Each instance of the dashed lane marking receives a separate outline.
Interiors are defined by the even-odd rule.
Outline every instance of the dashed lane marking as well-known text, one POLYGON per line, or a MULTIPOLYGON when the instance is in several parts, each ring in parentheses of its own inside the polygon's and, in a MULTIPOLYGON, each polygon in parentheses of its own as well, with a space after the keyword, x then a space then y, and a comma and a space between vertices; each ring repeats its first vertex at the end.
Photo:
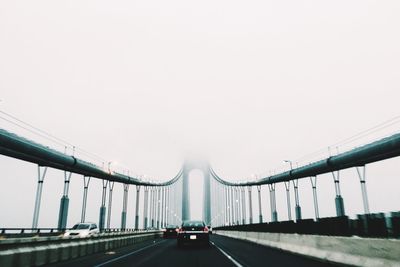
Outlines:
POLYGON ((142 251, 154 246, 162 243, 166 241, 167 240, 162 240, 164 241, 157 242, 134 251, 123 255, 109 260, 94 266, 95 267, 99 267, 104 266, 111 263, 127 257, 142 251))
POLYGON ((211 242, 212 245, 216 247, 219 251, 231 261, 238 267, 243 267, 243 265, 242 265, 238 262, 231 256, 229 254, 219 247, 213 242, 211 242))

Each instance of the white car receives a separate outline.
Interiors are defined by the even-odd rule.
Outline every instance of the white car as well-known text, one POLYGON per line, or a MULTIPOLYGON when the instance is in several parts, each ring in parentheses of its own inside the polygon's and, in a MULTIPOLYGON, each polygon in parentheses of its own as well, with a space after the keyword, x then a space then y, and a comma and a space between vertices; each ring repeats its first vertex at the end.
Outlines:
POLYGON ((99 233, 99 230, 96 224, 94 223, 77 223, 79 224, 75 224, 72 228, 68 230, 64 233, 64 237, 89 237, 95 235, 99 233))

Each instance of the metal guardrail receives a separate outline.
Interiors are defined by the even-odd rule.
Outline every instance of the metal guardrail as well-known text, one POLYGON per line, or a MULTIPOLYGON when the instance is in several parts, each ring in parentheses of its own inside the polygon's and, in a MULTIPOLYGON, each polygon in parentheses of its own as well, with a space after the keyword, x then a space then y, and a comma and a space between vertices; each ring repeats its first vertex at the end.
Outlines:
POLYGON ((55 228, 0 228, 0 235, 10 233, 18 233, 22 234, 30 232, 31 233, 48 233, 61 232, 67 230, 65 229, 60 229, 62 230, 55 228))
MULTIPOLYGON (((68 228, 64 229, 52 228, 0 228, 0 238, 19 238, 32 237, 51 236, 55 236, 62 235, 67 230, 72 230, 68 228)), ((117 228, 109 228, 107 229, 103 229, 100 233, 141 233, 148 232, 149 230, 129 228, 125 229, 117 228)))
POLYGON ((9 238, 23 238, 43 236, 55 236, 62 235, 65 231, 67 229, 60 230, 56 228, 0 228, 0 239, 9 238))
POLYGON ((46 235, 42 236, 38 235, 25 236, 20 234, 18 234, 11 236, 0 238, 0 251, 6 249, 25 247, 30 247, 39 245, 50 245, 66 243, 77 241, 93 240, 102 240, 117 237, 139 236, 141 235, 154 233, 155 234, 161 233, 163 231, 123 231, 119 229, 108 229, 112 231, 106 232, 102 232, 98 234, 87 237, 80 237, 74 236, 64 237, 63 234, 65 232, 54 232, 53 231, 54 235, 46 235))

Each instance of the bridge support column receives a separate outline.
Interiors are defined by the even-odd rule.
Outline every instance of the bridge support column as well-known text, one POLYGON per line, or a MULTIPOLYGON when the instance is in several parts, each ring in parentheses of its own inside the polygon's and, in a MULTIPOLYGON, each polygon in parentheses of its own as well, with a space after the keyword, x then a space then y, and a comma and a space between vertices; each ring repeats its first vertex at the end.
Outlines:
POLYGON ((295 197, 295 213, 296 221, 302 220, 301 209, 299 202, 298 185, 298 179, 294 179, 296 180, 292 180, 294 189, 295 197))
MULTIPOLYGON (((190 168, 185 166, 184 165, 182 184, 181 190, 177 190, 178 192, 182 192, 182 202, 181 206, 182 208, 181 212, 182 218, 181 216, 182 221, 190 220, 190 206, 189 187, 189 176, 190 168)), ((177 211, 174 213, 178 213, 177 211)))
POLYGON ((184 190, 183 179, 180 185, 179 183, 176 188, 175 201, 175 211, 174 209, 175 224, 179 224, 179 215, 181 215, 181 220, 183 221, 185 220, 184 217, 185 216, 183 212, 184 210, 184 203, 183 198, 185 197, 183 191, 184 190), (181 204, 180 206, 178 205, 181 204))
POLYGON ((154 204, 153 202, 154 207, 153 211, 154 223, 154 227, 157 228, 158 228, 157 226, 158 216, 157 218, 158 206, 158 187, 155 187, 154 190, 154 204))
POLYGON ((275 188, 275 184, 268 184, 269 189, 270 193, 270 197, 271 215, 271 221, 273 222, 277 222, 278 220, 278 216, 276 206, 276 201, 275 188))
POLYGON ((211 182, 209 170, 209 166, 202 168, 203 172, 203 177, 204 181, 203 186, 203 195, 204 199, 203 210, 203 220, 205 221, 206 225, 211 225, 211 219, 212 221, 211 214, 211 210, 217 206, 215 206, 211 207, 211 182))
POLYGON ((112 197, 113 193, 114 183, 115 182, 111 181, 109 183, 109 200, 108 207, 107 224, 107 228, 110 229, 111 212, 112 210, 112 197))
POLYGON ((236 218, 236 225, 239 225, 240 223, 240 197, 238 189, 238 187, 234 187, 235 202, 236 210, 235 208, 236 218))
POLYGON ((140 185, 136 185, 136 200, 135 217, 135 230, 138 230, 139 228, 139 210, 140 204, 139 206, 140 202, 139 204, 140 198, 140 185))
POLYGON ((315 176, 311 176, 310 178, 311 186, 312 184, 313 196, 314 203, 315 219, 318 220, 319 220, 319 214, 318 203, 316 187, 317 183, 317 177, 315 176))
POLYGON ((160 215, 161 209, 160 211, 161 207, 161 192, 160 187, 157 187, 157 192, 156 201, 157 209, 156 220, 157 224, 156 225, 157 229, 160 229, 160 215))
POLYGON ((286 191, 287 201, 288 215, 288 219, 289 221, 292 220, 291 210, 290 193, 290 181, 284 182, 284 183, 286 191))
POLYGON ((240 215, 241 217, 240 210, 240 197, 238 187, 234 187, 235 193, 234 192, 235 196, 235 202, 236 208, 235 213, 236 211, 236 224, 239 225, 241 220, 240 215))
POLYGON ((231 203, 231 213, 232 221, 232 225, 236 225, 236 205, 235 200, 234 189, 231 185, 230 189, 231 203))
POLYGON ((157 226, 157 203, 158 201, 157 196, 158 198, 157 192, 158 194, 157 189, 157 187, 154 187, 153 192, 153 216, 152 214, 153 218, 153 227, 156 228, 157 226))
POLYGON ((222 184, 221 186, 222 192, 222 206, 221 206, 223 210, 224 215, 223 218, 223 226, 229 225, 228 220, 228 201, 227 197, 226 186, 222 184))
POLYGON ((151 187, 151 202, 150 206, 151 218, 151 228, 154 228, 155 226, 155 196, 156 192, 155 187, 151 187))
POLYGON ((336 172, 332 172, 333 177, 335 186, 335 190, 336 194, 335 200, 336 210, 337 216, 345 216, 345 212, 343 199, 341 195, 340 186, 340 182, 339 180, 340 176, 340 172, 338 171, 336 172))
POLYGON ((124 188, 123 197, 123 206, 121 216, 121 229, 125 230, 126 228, 126 222, 127 210, 128 196, 129 184, 123 184, 123 190, 124 188))
POLYGON ((99 227, 100 231, 104 230, 105 226, 106 207, 105 205, 106 201, 106 197, 107 191, 108 180, 102 180, 103 189, 102 192, 102 198, 100 210, 99 215, 99 227))
POLYGON ((164 227, 168 227, 167 226, 169 223, 168 217, 169 209, 169 186, 166 186, 165 189, 165 204, 164 221, 164 227))
POLYGON ((248 193, 249 209, 249 223, 252 224, 253 222, 253 216, 252 199, 252 186, 248 186, 248 193))
POLYGON ((230 225, 229 208, 229 202, 228 189, 226 185, 223 185, 224 194, 225 200, 225 225, 230 225))
POLYGON ((220 214, 219 218, 219 222, 218 226, 224 226, 225 224, 225 209, 224 205, 225 201, 224 193, 224 189, 223 185, 218 182, 218 189, 217 196, 219 199, 219 214, 220 214))
POLYGON ((163 228, 164 226, 164 221, 165 205, 165 188, 163 187, 160 188, 161 192, 161 212, 160 227, 163 228))
POLYGON ((173 214, 174 210, 174 206, 175 202, 174 201, 174 196, 175 192, 174 190, 175 184, 171 184, 169 189, 168 196, 169 197, 168 202, 168 223, 170 224, 174 224, 174 216, 173 214))
POLYGON ((259 223, 262 223, 263 221, 262 211, 261 200, 261 185, 257 185, 258 196, 259 212, 259 223))
POLYGON ((218 199, 215 198, 216 194, 215 195, 215 190, 214 186, 215 186, 214 180, 210 180, 210 189, 211 187, 210 193, 210 197, 211 201, 209 202, 213 203, 213 206, 211 210, 211 224, 215 225, 216 217, 216 212, 218 205, 218 199))
POLYGON ((237 225, 240 225, 241 223, 241 204, 240 191, 239 187, 236 186, 235 188, 235 192, 236 208, 236 212, 237 216, 236 217, 236 221, 237 225))
POLYGON ((149 190, 148 186, 145 186, 144 189, 144 199, 143 216, 143 229, 145 229, 146 230, 148 226, 148 194, 149 190))
POLYGON ((84 185, 83 199, 82 204, 81 221, 82 223, 85 222, 86 209, 87 203, 88 189, 90 181, 90 177, 85 176, 83 177, 84 185))
POLYGON ((164 222, 164 227, 167 227, 168 223, 168 214, 169 202, 168 204, 169 196, 169 186, 165 187, 165 205, 164 222))
POLYGON ((176 218, 177 208, 178 210, 177 201, 177 184, 175 184, 173 188, 171 200, 171 222, 176 225, 177 223, 176 218))
POLYGON ((166 186, 164 189, 165 193, 164 194, 164 223, 163 227, 167 227, 168 223, 168 211, 169 207, 168 200, 168 194, 169 186, 166 186))
POLYGON ((147 222, 148 220, 146 227, 147 227, 146 229, 151 227, 152 217, 152 188, 150 185, 148 188, 148 193, 147 210, 148 219, 147 222))
POLYGON ((68 213, 69 203, 69 196, 68 198, 69 193, 69 189, 70 181, 72 173, 64 171, 64 184, 63 195, 60 202, 59 216, 58 219, 58 228, 59 230, 66 229, 68 213))
POLYGON ((44 179, 47 171, 47 167, 43 167, 43 173, 41 173, 41 169, 42 167, 38 165, 38 183, 37 187, 35 203, 33 217, 32 228, 36 229, 37 227, 38 229, 39 212, 40 214, 41 201, 43 186, 44 179))
POLYGON ((243 200, 241 192, 241 188, 239 186, 238 188, 238 192, 239 208, 239 224, 243 224, 244 214, 244 210, 243 212, 244 207, 243 206, 243 200))
POLYGON ((360 180, 361 189, 363 202, 364 212, 365 214, 369 214, 370 212, 366 186, 366 169, 365 165, 361 167, 356 167, 357 172, 360 180))
POLYGON ((245 188, 243 187, 241 187, 241 191, 242 207, 242 223, 243 225, 246 224, 246 214, 247 216, 246 211, 246 203, 245 192, 245 188))

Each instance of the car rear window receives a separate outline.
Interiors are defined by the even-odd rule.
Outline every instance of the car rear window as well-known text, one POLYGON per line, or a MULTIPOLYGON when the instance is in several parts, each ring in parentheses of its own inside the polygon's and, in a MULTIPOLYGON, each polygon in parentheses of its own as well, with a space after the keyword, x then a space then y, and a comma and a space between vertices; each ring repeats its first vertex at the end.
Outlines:
POLYGON ((183 223, 183 227, 203 227, 206 225, 201 221, 188 221, 183 223))

